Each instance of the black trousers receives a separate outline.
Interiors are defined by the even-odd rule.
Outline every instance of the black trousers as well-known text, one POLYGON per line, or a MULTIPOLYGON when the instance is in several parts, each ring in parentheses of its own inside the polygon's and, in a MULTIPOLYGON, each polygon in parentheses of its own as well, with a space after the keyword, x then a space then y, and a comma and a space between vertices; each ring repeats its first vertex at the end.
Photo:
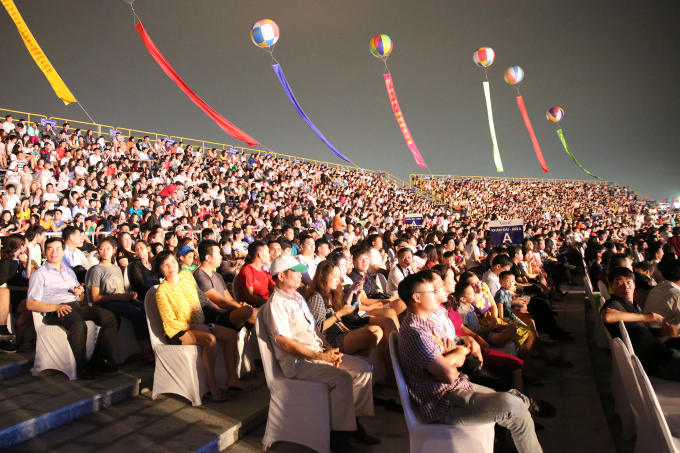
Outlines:
POLYGON ((534 319, 537 329, 547 333, 551 338, 560 335, 563 330, 558 326, 548 300, 538 297, 532 297, 527 307, 528 311, 534 319))
POLYGON ((86 321, 92 321, 100 327, 92 360, 105 360, 111 363, 113 350, 115 346, 117 335, 117 323, 115 315, 109 311, 98 307, 82 306, 77 302, 68 304, 72 308, 71 312, 60 318, 56 312, 47 313, 43 321, 49 325, 58 325, 66 329, 69 343, 75 358, 77 369, 84 369, 87 365, 86 347, 87 331, 86 321))

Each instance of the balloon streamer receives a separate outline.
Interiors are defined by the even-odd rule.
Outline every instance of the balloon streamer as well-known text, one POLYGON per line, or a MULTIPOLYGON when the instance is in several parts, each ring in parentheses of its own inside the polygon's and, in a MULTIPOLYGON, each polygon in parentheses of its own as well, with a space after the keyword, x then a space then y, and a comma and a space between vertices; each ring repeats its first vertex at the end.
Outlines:
POLYGON ((532 141, 536 155, 542 168, 545 173, 550 172, 544 159, 534 132, 527 113, 523 100, 522 96, 517 96, 517 102, 524 121, 532 141))
POLYGON ((42 50, 30 31, 12 0, 0 0, 14 22, 30 54, 49 82, 58 97, 67 105, 74 102, 78 102, 64 83, 42 50))
POLYGON ((492 108, 490 97, 490 89, 487 72, 490 65, 492 65, 495 60, 495 53, 491 47, 482 47, 473 53, 473 60, 476 65, 484 70, 485 75, 484 88, 491 135, 493 144, 493 151, 494 161, 498 172, 504 172, 498 146, 493 119, 492 108))
POLYGON ((169 64, 146 32, 140 20, 136 23, 135 27, 146 48, 154 59, 164 71, 192 101, 200 108, 229 135, 248 144, 251 147, 261 144, 260 143, 239 129, 214 110, 192 91, 169 64))
POLYGON ((393 84, 391 74, 389 73, 383 75, 388 94, 394 114, 408 147, 411 151, 416 162, 421 168, 428 168, 422 157, 412 137, 403 117, 396 95, 393 84))
POLYGON ((483 82, 485 95, 491 136, 493 144, 493 151, 494 161, 498 172, 502 172, 504 171, 499 151, 495 130, 492 111, 492 106, 490 96, 490 89, 488 80, 483 82))
POLYGON ((278 62, 272 66, 284 90, 295 109, 300 116, 308 125, 319 138, 336 156, 345 161, 351 163, 353 163, 338 151, 325 137, 316 127, 302 109, 294 95, 278 62))
POLYGON ((586 173, 595 178, 599 180, 603 180, 603 179, 593 174, 583 167, 577 160, 570 150, 564 137, 563 133, 561 129, 560 128, 557 132, 557 133, 567 153, 572 159, 575 163, 577 165, 586 173))

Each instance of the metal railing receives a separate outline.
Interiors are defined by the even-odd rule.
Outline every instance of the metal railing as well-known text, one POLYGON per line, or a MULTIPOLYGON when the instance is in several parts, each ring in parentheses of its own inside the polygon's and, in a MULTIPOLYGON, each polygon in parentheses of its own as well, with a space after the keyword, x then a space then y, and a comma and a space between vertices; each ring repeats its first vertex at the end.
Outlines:
POLYGON ((616 182, 610 181, 580 180, 545 178, 521 178, 509 177, 479 176, 457 175, 440 175, 418 174, 410 174, 410 183, 413 185, 414 181, 433 180, 441 179, 450 180, 473 180, 496 181, 527 182, 542 182, 569 183, 582 184, 586 183, 593 184, 600 184, 617 186, 616 182))
POLYGON ((356 171, 368 174, 381 174, 386 181, 395 183, 402 188, 411 188, 411 185, 402 179, 384 171, 365 169, 348 165, 295 156, 239 146, 189 138, 175 135, 144 131, 118 126, 117 127, 58 117, 50 117, 45 115, 0 108, 0 116, 12 115, 14 123, 24 118, 28 128, 34 123, 41 124, 41 119, 57 121, 58 127, 54 127, 56 134, 63 123, 69 123, 71 132, 79 128, 83 131, 92 130, 94 135, 114 137, 118 131, 126 139, 133 137, 139 139, 148 136, 152 141, 170 139, 176 142, 182 142, 186 145, 203 148, 203 152, 214 149, 239 153, 263 155, 298 163, 305 163, 345 171, 356 171))

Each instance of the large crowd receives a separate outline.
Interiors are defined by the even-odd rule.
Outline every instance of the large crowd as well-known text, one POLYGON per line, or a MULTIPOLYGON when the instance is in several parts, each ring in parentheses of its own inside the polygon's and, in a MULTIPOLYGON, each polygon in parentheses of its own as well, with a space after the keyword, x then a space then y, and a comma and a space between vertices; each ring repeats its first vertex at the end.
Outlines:
MULTIPOLYGON (((237 375, 238 331, 253 329, 259 317, 271 338, 276 357, 286 377, 330 384, 331 444, 335 452, 351 451, 351 442, 373 444, 380 441, 363 430, 357 417, 373 414, 371 366, 362 359, 377 350, 387 372, 387 384, 396 384, 388 340, 393 331, 399 334, 399 358, 410 393, 425 422, 459 424, 496 422, 508 430, 519 452, 541 452, 532 416, 553 416, 552 404, 524 396, 524 387, 542 384, 531 363, 538 359, 558 368, 574 366, 545 345, 575 339, 557 323, 552 305, 572 286, 585 258, 592 282, 602 282, 607 295, 601 318, 616 337, 619 319, 636 332, 633 343, 650 375, 680 381, 678 334, 680 323, 680 225, 672 215, 650 215, 646 203, 627 190, 602 184, 428 179, 418 180, 416 193, 375 173, 337 169, 262 155, 201 148, 176 142, 117 136, 108 140, 64 124, 59 131, 7 117, 0 127, 0 168, 4 169, 4 191, 0 196, 0 232, 3 236, 0 276, 0 351, 35 348, 32 312, 45 313, 44 322, 65 328, 80 380, 117 370, 112 355, 121 318, 130 319, 145 362, 154 366, 144 305, 146 294, 153 288, 167 344, 202 346, 210 400, 226 401, 226 391, 242 392, 247 386, 237 375), (526 221, 523 243, 506 246, 489 243, 489 221, 515 218, 526 221), (87 319, 100 325, 94 356, 86 359, 87 319), (227 371, 227 389, 221 389, 214 374, 220 342, 227 371), (407 213, 423 216, 420 226, 405 223, 407 213)), ((393 401, 381 403, 398 412, 402 408, 393 401)))

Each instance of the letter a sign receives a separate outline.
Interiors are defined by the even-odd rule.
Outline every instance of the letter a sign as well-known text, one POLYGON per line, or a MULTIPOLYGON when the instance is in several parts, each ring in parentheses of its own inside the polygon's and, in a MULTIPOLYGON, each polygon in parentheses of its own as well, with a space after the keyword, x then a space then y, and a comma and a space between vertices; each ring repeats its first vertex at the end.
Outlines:
POLYGON ((489 223, 490 241, 490 245, 494 246, 501 245, 509 246, 510 245, 521 245, 524 238, 524 226, 523 219, 513 219, 509 220, 493 221, 489 223))

